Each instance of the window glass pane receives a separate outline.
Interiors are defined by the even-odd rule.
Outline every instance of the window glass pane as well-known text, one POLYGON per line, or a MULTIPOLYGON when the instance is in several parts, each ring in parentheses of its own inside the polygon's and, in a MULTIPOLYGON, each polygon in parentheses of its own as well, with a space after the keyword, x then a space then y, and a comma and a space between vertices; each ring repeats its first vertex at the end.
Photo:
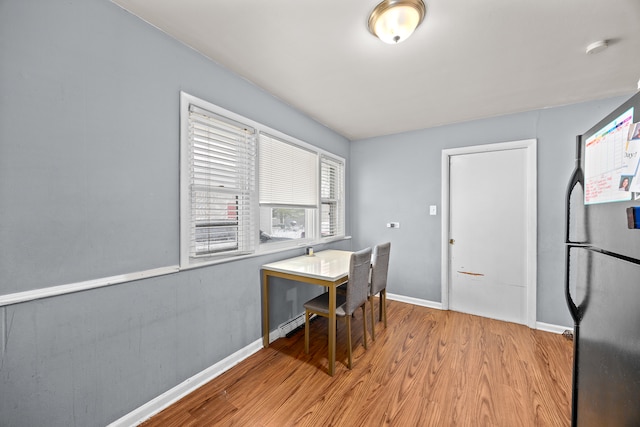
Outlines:
POLYGON ((202 190, 192 192, 192 198, 193 204, 192 209, 195 224, 193 254, 195 256, 210 253, 215 253, 238 249, 239 224, 238 219, 238 196, 202 190))
POLYGON ((337 213, 337 205, 334 203, 323 203, 321 211, 321 237, 327 237, 336 235, 336 220, 338 216, 337 213))
POLYGON ((260 231, 260 243, 271 243, 298 240, 307 238, 307 230, 312 228, 311 221, 311 210, 302 208, 270 207, 260 207, 261 224, 260 231))
POLYGON ((207 254, 238 249, 238 232, 237 222, 226 225, 222 223, 197 224, 195 230, 196 235, 195 244, 195 255, 207 254))

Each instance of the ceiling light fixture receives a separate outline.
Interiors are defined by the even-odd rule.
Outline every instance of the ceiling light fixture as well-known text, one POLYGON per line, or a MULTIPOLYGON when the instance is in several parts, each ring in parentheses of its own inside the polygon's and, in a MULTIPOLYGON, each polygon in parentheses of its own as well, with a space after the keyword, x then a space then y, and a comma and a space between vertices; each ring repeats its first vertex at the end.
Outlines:
POLYGON ((422 0, 384 0, 374 8, 370 15, 368 23, 369 31, 385 43, 392 44, 400 43, 409 37, 423 20, 426 13, 426 7, 422 0))

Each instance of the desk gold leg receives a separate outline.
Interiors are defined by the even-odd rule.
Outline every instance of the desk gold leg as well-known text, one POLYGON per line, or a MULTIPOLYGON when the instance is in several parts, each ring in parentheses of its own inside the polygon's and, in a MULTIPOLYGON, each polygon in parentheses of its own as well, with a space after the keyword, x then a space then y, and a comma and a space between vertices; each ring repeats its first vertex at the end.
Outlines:
POLYGON ((334 285, 329 287, 329 313, 328 336, 329 367, 328 370, 329 375, 333 376, 335 369, 336 341, 336 286, 334 285))
POLYGON ((262 307, 263 342, 263 347, 268 349, 269 343, 269 314, 268 287, 268 274, 263 269, 262 284, 262 307))

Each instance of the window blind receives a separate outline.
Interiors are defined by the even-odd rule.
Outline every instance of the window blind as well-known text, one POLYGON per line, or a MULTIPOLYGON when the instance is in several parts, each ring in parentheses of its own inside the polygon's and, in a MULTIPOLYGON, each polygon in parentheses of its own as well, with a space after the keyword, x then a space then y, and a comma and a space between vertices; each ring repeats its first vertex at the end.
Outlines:
POLYGON ((255 246, 255 215, 253 211, 255 196, 255 181, 256 131, 252 128, 225 118, 190 104, 189 111, 189 150, 191 170, 190 175, 191 217, 190 256, 197 257, 219 253, 237 252, 244 253, 253 251, 255 246))
POLYGON ((317 154, 260 132, 259 149, 259 200, 261 205, 318 208, 318 161, 317 154))
POLYGON ((320 185, 321 197, 321 237, 338 236, 344 235, 344 208, 343 203, 344 197, 342 193, 344 186, 344 164, 340 161, 323 155, 321 158, 321 181, 320 185))

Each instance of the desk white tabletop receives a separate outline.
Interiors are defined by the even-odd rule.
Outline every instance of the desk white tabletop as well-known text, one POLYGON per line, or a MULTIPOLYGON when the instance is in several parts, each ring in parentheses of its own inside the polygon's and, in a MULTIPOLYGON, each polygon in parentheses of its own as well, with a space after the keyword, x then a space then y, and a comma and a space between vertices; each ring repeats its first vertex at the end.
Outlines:
POLYGON ((304 255, 275 262, 263 265, 262 268, 268 270, 327 280, 336 280, 349 273, 350 257, 352 252, 348 251, 334 250, 325 250, 317 252, 311 256, 304 255))

